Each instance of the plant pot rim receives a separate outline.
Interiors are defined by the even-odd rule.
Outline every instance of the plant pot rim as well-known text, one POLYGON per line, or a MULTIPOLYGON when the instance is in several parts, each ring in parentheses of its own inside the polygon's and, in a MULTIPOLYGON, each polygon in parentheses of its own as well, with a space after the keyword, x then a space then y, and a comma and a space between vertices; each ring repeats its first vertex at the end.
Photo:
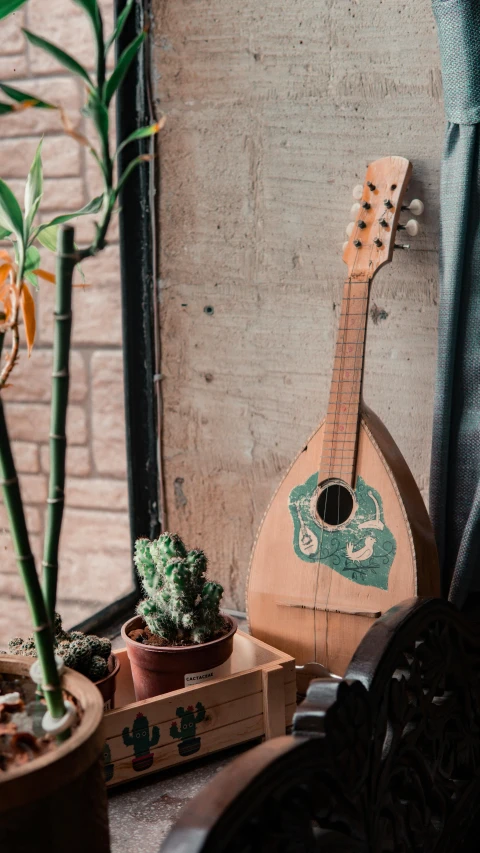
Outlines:
MULTIPOLYGON (((103 716, 103 699, 95 684, 84 676, 66 667, 62 680, 62 687, 75 698, 82 709, 82 717, 79 724, 69 739, 58 745, 56 749, 22 766, 0 774, 0 812, 46 796, 61 784, 59 780, 74 779, 86 770, 101 753, 104 741, 101 723, 103 716)), ((28 677, 33 658, 14 655, 0 655, 0 672, 28 677)))
POLYGON ((108 659, 113 658, 114 665, 112 670, 99 680, 92 682, 97 688, 102 684, 113 678, 117 675, 120 668, 120 661, 113 651, 112 651, 108 659))
POLYGON ((149 644, 140 644, 133 640, 128 636, 128 632, 132 630, 136 627, 144 626, 144 621, 141 616, 134 616, 122 625, 121 631, 121 635, 127 646, 129 646, 156 653, 169 654, 192 653, 197 649, 211 647, 226 641, 230 637, 237 632, 238 625, 237 621, 231 616, 221 611, 223 618, 230 623, 231 627, 229 631, 221 636, 203 643, 197 643, 179 646, 161 646, 149 644), (138 622, 138 626, 134 625, 138 622))

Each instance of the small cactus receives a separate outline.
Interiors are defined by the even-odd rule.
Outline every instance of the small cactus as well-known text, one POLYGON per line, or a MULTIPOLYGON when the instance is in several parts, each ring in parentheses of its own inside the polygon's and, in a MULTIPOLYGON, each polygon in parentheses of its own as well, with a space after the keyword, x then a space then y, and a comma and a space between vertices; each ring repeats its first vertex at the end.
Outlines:
POLYGON ((135 563, 147 597, 138 605, 137 611, 151 632, 171 644, 200 643, 208 641, 222 629, 224 622, 219 609, 224 587, 214 581, 206 581, 207 559, 201 550, 192 550, 188 552, 179 535, 165 533, 152 543, 146 539, 138 539, 135 546, 135 563))
MULTIPOLYGON (((111 644, 110 640, 92 635, 86 635, 78 631, 67 632, 63 629, 61 617, 57 612, 54 619, 54 632, 55 652, 62 657, 66 666, 83 674, 95 682, 106 676, 108 672, 108 660, 111 653, 111 644)), ((36 657, 36 648, 32 636, 26 640, 16 637, 9 641, 9 653, 19 655, 36 657)))

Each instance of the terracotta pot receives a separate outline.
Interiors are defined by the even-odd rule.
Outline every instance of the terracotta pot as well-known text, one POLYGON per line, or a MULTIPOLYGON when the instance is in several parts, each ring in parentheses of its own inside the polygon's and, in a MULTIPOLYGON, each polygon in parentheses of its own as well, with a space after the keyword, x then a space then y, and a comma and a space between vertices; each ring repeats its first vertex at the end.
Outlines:
POLYGON ((114 708, 114 701, 116 686, 116 677, 120 667, 120 662, 116 656, 112 653, 109 658, 108 664, 109 668, 109 672, 105 677, 94 683, 102 695, 104 703, 104 712, 114 708))
MULTIPOLYGON (((75 697, 83 712, 80 724, 69 739, 62 743, 53 751, 8 773, 0 772, 0 850, 27 853, 40 849, 54 853, 109 853, 108 810, 102 758, 103 742, 103 698, 91 680, 67 668, 62 681, 65 690, 75 697)), ((0 655, 0 673, 27 676, 33 659, 16 656, 0 655)))
POLYGON ((186 674, 203 672, 221 665, 231 656, 233 649, 233 639, 238 625, 231 617, 223 615, 231 626, 229 632, 221 637, 205 643, 186 646, 155 646, 138 643, 129 637, 129 632, 145 627, 142 618, 138 616, 131 619, 123 625, 121 633, 126 646, 131 668, 136 698, 139 701, 185 687, 184 679, 186 674))

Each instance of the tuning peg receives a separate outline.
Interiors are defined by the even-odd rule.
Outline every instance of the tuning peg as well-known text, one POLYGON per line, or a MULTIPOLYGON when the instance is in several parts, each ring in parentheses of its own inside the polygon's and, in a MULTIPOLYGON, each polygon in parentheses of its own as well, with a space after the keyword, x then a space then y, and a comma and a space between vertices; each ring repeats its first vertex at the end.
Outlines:
POLYGON ((356 222, 350 222, 347 227, 346 229, 346 233, 348 237, 350 237, 355 227, 356 222))
POLYGON ((402 210, 409 210, 413 215, 419 216, 423 214, 424 210, 424 203, 419 199, 414 199, 407 205, 402 205, 402 210))
POLYGON ((409 236, 413 237, 417 236, 417 235, 419 231, 419 226, 417 221, 413 219, 410 219, 406 224, 405 229, 409 236))
POLYGON ((359 200, 362 198, 363 192, 363 186, 361 185, 356 185, 353 189, 352 194, 354 199, 359 200))
POLYGON ((359 202, 355 202, 352 206, 350 212, 351 216, 355 217, 360 209, 361 209, 360 203, 359 202))
POLYGON ((344 252, 348 246, 349 245, 349 241, 345 241, 343 244, 342 248, 342 252, 344 252))
POLYGON ((394 244, 394 248, 396 249, 409 250, 410 248, 410 244, 394 244))

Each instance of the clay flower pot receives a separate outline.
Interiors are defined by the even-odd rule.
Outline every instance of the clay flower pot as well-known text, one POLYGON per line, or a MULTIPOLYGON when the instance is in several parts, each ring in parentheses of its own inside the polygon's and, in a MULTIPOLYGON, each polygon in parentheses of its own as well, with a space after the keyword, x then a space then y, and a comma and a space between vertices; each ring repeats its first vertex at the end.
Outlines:
POLYGON ((136 698, 139 701, 185 687, 185 674, 202 673, 217 667, 226 662, 232 653, 234 635, 237 629, 237 624, 234 619, 223 614, 224 618, 230 625, 230 630, 224 635, 206 643, 184 646, 157 646, 143 644, 133 640, 128 636, 133 630, 143 628, 144 624, 142 618, 137 616, 128 621, 123 625, 121 633, 126 646, 131 668, 136 698))
POLYGON ((98 681, 94 682, 95 686, 99 689, 104 701, 104 712, 114 708, 114 701, 116 686, 116 677, 120 667, 120 662, 114 654, 112 653, 109 658, 108 663, 109 670, 106 676, 98 681))
MULTIPOLYGON (((7 772, 0 772, 0 850, 24 853, 41 849, 53 853, 110 853, 106 789, 104 784, 102 754, 104 739, 102 728, 103 714, 103 699, 96 687, 88 678, 68 668, 63 677, 63 688, 75 699, 83 713, 80 723, 69 739, 60 744, 53 750, 32 761, 7 772)), ((0 654, 0 673, 28 677, 32 658, 0 654)))

